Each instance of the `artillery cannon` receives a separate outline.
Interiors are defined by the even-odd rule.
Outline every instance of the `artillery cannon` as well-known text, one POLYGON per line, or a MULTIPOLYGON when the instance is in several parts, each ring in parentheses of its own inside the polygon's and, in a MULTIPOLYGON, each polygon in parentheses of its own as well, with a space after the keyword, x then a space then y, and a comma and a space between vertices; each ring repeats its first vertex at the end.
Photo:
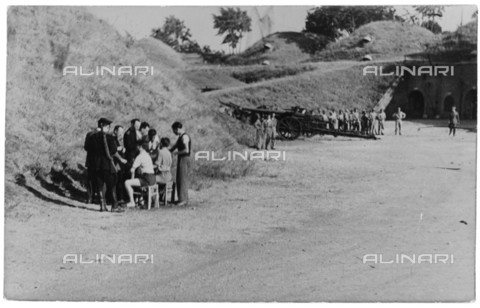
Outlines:
POLYGON ((304 135, 307 137, 311 137, 315 135, 332 135, 335 137, 339 136, 369 139, 377 139, 375 135, 363 134, 359 132, 349 131, 330 129, 327 122, 323 120, 321 116, 313 115, 305 109, 300 107, 293 107, 289 109, 277 110, 273 109, 269 109, 264 106, 257 108, 242 107, 232 103, 219 102, 223 105, 229 107, 232 111, 231 115, 236 118, 243 121, 252 124, 256 121, 256 114, 263 115, 268 115, 275 114, 277 119, 277 132, 283 139, 290 140, 296 140, 300 135, 304 135))

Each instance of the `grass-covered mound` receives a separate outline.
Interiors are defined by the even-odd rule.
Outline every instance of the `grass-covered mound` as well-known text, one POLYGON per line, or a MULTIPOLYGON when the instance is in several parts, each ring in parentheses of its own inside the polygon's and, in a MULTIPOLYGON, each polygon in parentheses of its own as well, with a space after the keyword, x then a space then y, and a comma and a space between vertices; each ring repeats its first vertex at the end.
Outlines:
POLYGON ((361 60, 363 56, 368 54, 372 55, 373 59, 382 59, 399 56, 403 56, 405 54, 423 51, 426 47, 434 42, 435 36, 432 32, 422 27, 396 21, 377 21, 362 26, 353 32, 350 36, 335 42, 328 44, 326 48, 315 55, 316 60, 324 61, 347 60, 361 60), (367 36, 371 38, 371 42, 367 42, 361 41, 367 36))
MULTIPOLYGON (((20 178, 30 180, 36 179, 46 187, 67 195, 71 193, 81 193, 85 158, 83 143, 85 134, 95 126, 98 118, 104 116, 109 117, 116 124, 129 125, 129 120, 136 117, 148 122, 162 135, 175 139, 169 126, 176 120, 183 121, 193 140, 193 149, 224 151, 238 149, 239 145, 233 137, 224 130, 215 113, 197 91, 172 68, 172 59, 176 58, 163 43, 150 40, 141 41, 136 44, 130 44, 109 25, 81 9, 72 7, 10 7, 8 14, 8 39, 6 121, 6 201, 10 202, 18 190, 14 183, 20 178), (134 65, 154 66, 154 76, 75 76, 62 74, 62 66, 81 66, 85 68, 92 68, 99 65, 110 66, 134 65)), ((198 184, 205 178, 225 178, 239 176, 248 172, 250 165, 244 162, 231 162, 227 164, 214 164, 201 161, 193 164, 193 182, 198 184)))
POLYGON ((327 43, 326 38, 309 33, 291 32, 278 32, 268 36, 257 42, 240 54, 227 57, 225 63, 233 65, 242 65, 259 64, 267 60, 272 64, 277 65, 303 62, 309 60, 314 53, 322 49, 327 43), (265 48, 267 44, 272 49, 265 48))
POLYGON ((314 71, 295 76, 272 80, 240 88, 232 89, 209 93, 207 96, 218 101, 234 103, 246 107, 257 107, 263 105, 287 109, 294 106, 300 106, 311 109, 320 108, 349 108, 356 107, 361 109, 373 107, 383 95, 393 78, 368 75, 364 77, 362 73, 363 66, 350 62, 329 62, 321 65, 314 71))
POLYGON ((232 77, 229 73, 219 69, 204 67, 196 69, 188 69, 181 72, 185 79, 186 79, 196 88, 201 91, 206 91, 222 89, 232 87, 241 86, 245 84, 239 80, 232 77))

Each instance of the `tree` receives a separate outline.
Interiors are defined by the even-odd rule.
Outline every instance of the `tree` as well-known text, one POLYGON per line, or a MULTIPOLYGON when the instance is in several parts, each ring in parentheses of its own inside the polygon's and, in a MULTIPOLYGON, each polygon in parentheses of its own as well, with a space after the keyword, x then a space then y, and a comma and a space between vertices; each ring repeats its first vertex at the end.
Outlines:
POLYGON ((318 7, 308 12, 304 31, 323 35, 332 40, 336 39, 338 37, 341 30, 345 30, 350 33, 362 25, 375 21, 386 20, 394 20, 396 17, 394 8, 390 6, 321 6, 323 7, 318 7))
POLYGON ((421 26, 429 30, 434 33, 441 33, 442 29, 441 28, 435 20, 436 17, 442 17, 445 10, 445 6, 414 6, 415 10, 422 15, 422 22, 421 26), (428 19, 425 21, 423 20, 428 19))
POLYGON ((241 11, 240 8, 220 8, 220 15, 213 15, 214 23, 214 29, 218 29, 217 35, 222 35, 226 34, 221 44, 228 44, 231 48, 231 52, 235 54, 235 49, 240 46, 241 39, 243 38, 243 33, 251 31, 251 18, 247 15, 247 11, 241 11))
POLYGON ((188 53, 193 52, 197 52, 201 51, 199 44, 195 41, 191 39, 190 29, 185 26, 184 22, 172 15, 165 19, 164 25, 160 28, 152 29, 152 37, 160 40, 171 47, 178 52, 188 53))
POLYGON ((422 22, 421 27, 423 27, 429 30, 435 34, 438 34, 442 32, 442 28, 441 27, 437 22, 432 20, 430 20, 422 22))

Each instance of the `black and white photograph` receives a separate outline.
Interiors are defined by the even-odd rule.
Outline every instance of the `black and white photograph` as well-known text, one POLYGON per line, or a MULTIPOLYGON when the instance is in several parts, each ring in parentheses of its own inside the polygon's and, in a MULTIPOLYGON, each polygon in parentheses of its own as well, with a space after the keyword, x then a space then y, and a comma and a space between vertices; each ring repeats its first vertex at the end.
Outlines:
POLYGON ((478 8, 475 4, 404 5, 400 2, 369 5, 361 3, 338 4, 282 2, 278 4, 243 4, 226 1, 218 5, 181 5, 168 1, 146 6, 136 2, 125 4, 5 5, 6 86, 3 184, 4 194, 4 301, 237 303, 404 302, 475 302, 477 132, 477 68, 478 8))

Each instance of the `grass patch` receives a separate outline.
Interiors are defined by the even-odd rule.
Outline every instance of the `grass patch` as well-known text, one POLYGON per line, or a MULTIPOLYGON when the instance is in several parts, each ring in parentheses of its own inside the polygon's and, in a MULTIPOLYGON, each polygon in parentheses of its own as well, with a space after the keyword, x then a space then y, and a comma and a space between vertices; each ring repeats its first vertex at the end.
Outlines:
POLYGON ((242 71, 233 72, 231 76, 245 83, 254 83, 271 79, 279 78, 287 76, 291 76, 306 72, 315 69, 315 67, 308 65, 296 65, 294 66, 275 66, 271 67, 269 66, 265 66, 259 69, 255 69, 242 71))

